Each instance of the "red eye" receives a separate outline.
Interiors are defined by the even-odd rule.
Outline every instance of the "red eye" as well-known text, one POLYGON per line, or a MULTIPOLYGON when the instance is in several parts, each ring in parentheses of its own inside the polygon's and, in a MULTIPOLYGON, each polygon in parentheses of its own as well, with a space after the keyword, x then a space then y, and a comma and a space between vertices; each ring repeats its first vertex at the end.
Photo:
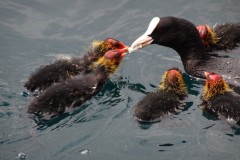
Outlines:
POLYGON ((116 48, 121 49, 128 47, 122 43, 123 42, 118 41, 115 45, 116 48))

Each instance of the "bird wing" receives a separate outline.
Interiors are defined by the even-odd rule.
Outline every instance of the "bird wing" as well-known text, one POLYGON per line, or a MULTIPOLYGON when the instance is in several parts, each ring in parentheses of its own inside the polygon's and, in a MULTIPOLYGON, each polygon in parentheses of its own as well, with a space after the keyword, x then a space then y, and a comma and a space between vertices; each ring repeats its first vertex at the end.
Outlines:
POLYGON ((72 63, 74 59, 78 59, 80 61, 81 58, 74 58, 72 59, 62 59, 58 60, 53 63, 41 67, 34 73, 33 73, 24 85, 28 90, 32 92, 37 89, 39 90, 43 90, 52 85, 53 84, 71 77, 77 75, 82 69, 78 64, 74 63, 72 63))
POLYGON ((79 106, 87 100, 89 99, 97 93, 102 87, 104 83, 104 80, 99 78, 93 74, 89 75, 81 76, 74 77, 73 79, 67 79, 66 81, 58 83, 52 86, 47 89, 30 103, 29 108, 29 112, 33 112, 34 113, 38 112, 47 113, 53 113, 60 114, 64 112, 66 108, 79 106))
POLYGON ((240 96, 237 94, 233 92, 230 92, 220 96, 214 98, 209 102, 208 103, 208 107, 207 105, 206 109, 215 114, 219 116, 223 116, 228 119, 231 120, 235 120, 236 122, 240 121, 240 105, 239 107, 240 101, 240 96))
POLYGON ((213 45, 214 49, 218 49, 218 50, 222 49, 226 50, 228 49, 230 50, 235 48, 240 41, 240 23, 228 23, 224 24, 217 24, 217 25, 213 27, 215 34, 216 32, 216 38, 217 36, 218 40, 215 46, 214 47, 213 45))

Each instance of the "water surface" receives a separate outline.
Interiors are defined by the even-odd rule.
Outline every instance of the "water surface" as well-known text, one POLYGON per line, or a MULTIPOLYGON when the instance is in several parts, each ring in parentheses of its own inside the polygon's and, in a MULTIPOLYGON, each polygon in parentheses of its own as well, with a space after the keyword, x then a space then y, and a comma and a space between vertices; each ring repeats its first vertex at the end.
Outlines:
POLYGON ((112 76, 100 93, 84 104, 84 109, 75 111, 61 116, 48 123, 37 125, 27 112, 27 104, 33 99, 27 93, 23 86, 24 83, 31 73, 41 66, 51 62, 60 55, 67 55, 74 56, 83 54, 86 47, 92 40, 113 37, 129 45, 144 32, 151 19, 156 16, 175 16, 187 19, 196 24, 207 24, 212 25, 216 23, 233 22, 240 22, 239 0, 204 0, 200 1, 194 0, 176 0, 168 1, 150 0, 146 1, 116 0, 103 0, 97 3, 89 0, 1 0, 0 5, 0 126, 0 159, 15 159, 19 153, 24 153, 27 159, 35 159, 39 160, 46 159, 120 159, 142 160, 151 159, 217 159, 240 159, 240 132, 238 126, 233 126, 224 121, 214 119, 211 115, 206 115, 198 108, 199 96, 204 83, 188 76, 183 70, 183 66, 177 53, 171 49, 155 45, 146 48, 140 52, 128 55, 123 62, 117 73, 112 76), (179 114, 164 119, 159 123, 142 126, 135 121, 133 114, 134 105, 148 92, 153 91, 158 84, 164 71, 172 67, 177 67, 183 71, 190 93, 186 109, 179 114))

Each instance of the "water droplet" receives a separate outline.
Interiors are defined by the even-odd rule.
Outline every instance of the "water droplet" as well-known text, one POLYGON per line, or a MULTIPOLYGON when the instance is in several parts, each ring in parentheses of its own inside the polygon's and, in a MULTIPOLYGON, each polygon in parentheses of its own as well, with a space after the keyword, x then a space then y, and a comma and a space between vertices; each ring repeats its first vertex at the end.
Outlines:
POLYGON ((26 154, 24 153, 18 153, 17 158, 21 160, 25 160, 26 158, 26 154))
POLYGON ((83 150, 82 149, 80 153, 83 155, 88 154, 91 152, 87 149, 83 150))

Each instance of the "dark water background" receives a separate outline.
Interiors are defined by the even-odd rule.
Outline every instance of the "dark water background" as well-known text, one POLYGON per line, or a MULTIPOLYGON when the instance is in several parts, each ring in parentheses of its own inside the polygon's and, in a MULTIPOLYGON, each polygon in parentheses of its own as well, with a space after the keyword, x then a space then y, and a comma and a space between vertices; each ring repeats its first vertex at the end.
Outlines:
POLYGON ((131 54, 126 57, 118 71, 105 86, 103 90, 84 105, 85 110, 77 110, 71 113, 61 116, 49 123, 38 126, 25 110, 32 97, 27 95, 23 85, 31 73, 40 66, 52 62, 57 57, 63 55, 76 55, 83 54, 86 47, 92 40, 113 37, 129 45, 144 32, 150 21, 154 16, 175 16, 187 19, 196 24, 210 24, 240 21, 240 0, 170 0, 166 1, 152 0, 104 0, 100 1, 82 0, 0 0, 0 160, 17 159, 17 154, 22 153, 26 154, 26 159, 38 160, 53 159, 65 160, 70 159, 108 160, 117 159, 141 160, 170 159, 189 159, 193 160, 204 159, 218 160, 223 159, 240 159, 240 134, 239 127, 230 125, 225 121, 215 119, 209 115, 205 115, 198 107, 199 102, 199 95, 203 87, 203 83, 184 74, 189 88, 189 101, 185 110, 179 114, 164 119, 160 122, 151 125, 141 126, 134 120, 133 113, 134 106, 148 91, 153 91, 158 84, 164 71, 172 67, 177 67, 183 70, 182 64, 176 52, 164 47, 153 45, 137 53, 131 54))

